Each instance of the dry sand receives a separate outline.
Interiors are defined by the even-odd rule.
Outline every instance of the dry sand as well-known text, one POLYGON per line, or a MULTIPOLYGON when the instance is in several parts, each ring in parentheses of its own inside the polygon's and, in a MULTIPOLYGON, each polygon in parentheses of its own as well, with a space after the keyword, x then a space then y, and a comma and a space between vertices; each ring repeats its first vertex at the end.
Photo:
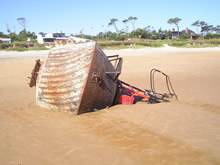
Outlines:
MULTIPOLYGON (((149 73, 152 68, 157 68, 168 74, 179 97, 179 101, 172 99, 168 103, 150 104, 142 102, 132 105, 119 105, 96 112, 89 113, 77 116, 71 114, 52 111, 38 107, 35 103, 35 88, 29 88, 27 76, 29 76, 36 59, 39 58, 44 59, 49 51, 33 52, 0 52, 0 164, 9 165, 45 164, 58 165, 62 164, 81 165, 95 165, 99 164, 104 165, 116 165, 176 164, 220 164, 220 48, 185 49, 164 47, 165 48, 152 48, 132 50, 105 50, 107 55, 119 54, 124 57, 124 62, 122 72, 120 79, 133 85, 144 89, 149 87, 149 73)), ((157 75, 158 80, 156 84, 159 91, 163 91, 165 84, 157 75)))

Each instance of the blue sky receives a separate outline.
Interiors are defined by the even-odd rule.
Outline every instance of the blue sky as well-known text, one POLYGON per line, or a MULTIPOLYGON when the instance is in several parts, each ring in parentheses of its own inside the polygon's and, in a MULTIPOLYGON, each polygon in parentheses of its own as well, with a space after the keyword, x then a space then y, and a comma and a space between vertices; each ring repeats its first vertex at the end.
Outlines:
MULTIPOLYGON (((179 24, 181 31, 187 27, 195 31, 197 30, 190 25, 197 20, 202 20, 213 25, 220 25, 220 0, 180 0, 182 1, 174 0, 0 0, 1 7, 0 8, 0 31, 6 33, 6 22, 13 32, 16 28, 17 33, 21 31, 22 27, 17 23, 17 18, 24 17, 27 19, 27 30, 38 34, 40 32, 53 32, 62 31, 68 34, 78 34, 83 29, 83 34, 96 34, 101 31, 115 31, 114 27, 109 27, 108 24, 111 18, 118 18, 117 26, 120 29, 124 27, 122 20, 126 19, 131 16, 134 16, 138 18, 135 24, 135 28, 143 28, 149 25, 154 27, 157 31, 160 28, 169 30, 175 26, 167 23, 168 19, 171 18, 178 17, 182 19, 182 20, 179 24)), ((130 31, 132 28, 131 23, 129 25, 130 31)))

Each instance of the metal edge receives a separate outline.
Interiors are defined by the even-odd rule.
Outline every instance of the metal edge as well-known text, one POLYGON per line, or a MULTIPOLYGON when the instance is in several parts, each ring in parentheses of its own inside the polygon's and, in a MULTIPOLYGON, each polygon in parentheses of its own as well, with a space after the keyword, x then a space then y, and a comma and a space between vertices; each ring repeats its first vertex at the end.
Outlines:
POLYGON ((93 52, 92 53, 91 59, 88 69, 88 75, 86 79, 86 81, 84 85, 80 96, 81 96, 80 99, 80 100, 79 104, 78 109, 73 113, 77 115, 84 113, 83 112, 79 112, 80 109, 82 105, 81 104, 83 99, 82 98, 84 94, 85 90, 85 89, 87 86, 89 77, 89 73, 93 63, 95 52, 96 54, 96 49, 97 43, 95 43, 93 52))

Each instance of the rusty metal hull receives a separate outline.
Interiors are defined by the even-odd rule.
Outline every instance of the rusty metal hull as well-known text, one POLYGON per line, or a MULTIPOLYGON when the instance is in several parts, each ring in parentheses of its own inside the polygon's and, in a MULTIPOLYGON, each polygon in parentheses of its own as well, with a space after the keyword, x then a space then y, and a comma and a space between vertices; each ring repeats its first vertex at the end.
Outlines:
POLYGON ((93 111, 95 109, 101 109, 112 105, 115 97, 117 85, 117 81, 115 81, 105 74, 106 71, 111 72, 115 72, 115 69, 104 53, 96 43, 92 41, 92 43, 79 44, 73 45, 68 45, 58 48, 52 49, 47 58, 38 77, 36 95, 36 101, 39 106, 49 109, 54 110, 70 112, 77 114, 93 111), (94 74, 99 78, 98 82, 94 80, 94 74))

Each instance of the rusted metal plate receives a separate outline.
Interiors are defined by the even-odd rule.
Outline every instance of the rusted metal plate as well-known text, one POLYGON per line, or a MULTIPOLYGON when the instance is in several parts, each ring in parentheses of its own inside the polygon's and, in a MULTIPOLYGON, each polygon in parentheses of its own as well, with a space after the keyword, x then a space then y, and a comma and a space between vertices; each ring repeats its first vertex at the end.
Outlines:
POLYGON ((101 109, 112 105, 116 94, 117 85, 117 81, 115 81, 108 76, 105 72, 110 71, 108 72, 113 72, 117 71, 115 69, 104 53, 100 48, 101 47, 97 46, 96 47, 91 63, 90 69, 85 87, 82 98, 78 113, 80 114, 81 113, 88 112, 94 109, 101 109), (98 75, 100 77, 101 81, 102 82, 98 83, 97 82, 93 80, 93 75, 94 73, 98 75))
POLYGON ((95 109, 99 109, 107 107, 112 105, 114 97, 116 92, 117 82, 113 80, 106 75, 105 72, 113 72, 116 70, 104 53, 100 48, 95 42, 90 42, 90 43, 66 45, 62 47, 52 49, 47 58, 38 77, 36 95, 36 101, 39 106, 50 109, 54 110, 63 111, 69 111, 78 114, 91 111, 95 109), (96 74, 99 81, 100 82, 95 81, 94 74, 96 74))
POLYGON ((37 80, 38 74, 40 70, 42 63, 39 58, 37 61, 36 59, 36 62, 33 71, 32 69, 31 77, 27 77, 30 79, 29 87, 31 87, 36 86, 36 82, 37 80))

